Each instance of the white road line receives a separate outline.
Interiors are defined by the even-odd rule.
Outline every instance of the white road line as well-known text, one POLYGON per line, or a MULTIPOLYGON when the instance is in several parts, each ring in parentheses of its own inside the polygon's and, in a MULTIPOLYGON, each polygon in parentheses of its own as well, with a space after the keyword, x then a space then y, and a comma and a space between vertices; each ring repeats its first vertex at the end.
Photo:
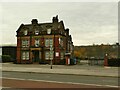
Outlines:
POLYGON ((32 81, 36 81, 40 82, 38 81, 42 82, 46 82, 55 83, 68 84, 76 84, 83 85, 96 86, 100 86, 111 87, 118 88, 118 86, 107 85, 103 85, 93 84, 79 83, 68 82, 64 82, 54 81, 42 80, 37 80, 31 79, 27 79, 15 78, 3 77, 1 78, 5 79, 9 79, 20 80, 25 80, 32 81))

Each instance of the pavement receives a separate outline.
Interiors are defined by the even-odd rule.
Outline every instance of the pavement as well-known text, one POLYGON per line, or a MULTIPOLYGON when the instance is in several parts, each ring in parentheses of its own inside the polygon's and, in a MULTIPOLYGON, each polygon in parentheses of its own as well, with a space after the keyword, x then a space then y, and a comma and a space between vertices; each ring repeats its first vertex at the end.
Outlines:
POLYGON ((5 63, 1 63, 0 68, 1 71, 17 72, 21 72, 32 73, 42 73, 57 74, 61 74, 74 75, 95 76, 111 77, 120 77, 118 73, 118 67, 111 67, 97 66, 93 65, 95 66, 91 66, 87 64, 81 65, 52 65, 52 70, 51 67, 50 69, 51 65, 47 65, 33 64, 21 64, 5 63))

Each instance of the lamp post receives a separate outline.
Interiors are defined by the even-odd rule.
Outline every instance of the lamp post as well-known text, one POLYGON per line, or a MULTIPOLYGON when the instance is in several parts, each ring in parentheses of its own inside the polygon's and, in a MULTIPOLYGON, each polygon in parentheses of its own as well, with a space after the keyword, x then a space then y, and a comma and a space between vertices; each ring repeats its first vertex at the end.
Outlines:
POLYGON ((117 59, 119 59, 119 43, 116 43, 117 49, 117 59))
MULTIPOLYGON (((51 44, 50 49, 50 55, 53 54, 53 48, 51 44)), ((52 59, 54 58, 50 57, 51 63, 51 67, 50 67, 52 70, 52 59)))

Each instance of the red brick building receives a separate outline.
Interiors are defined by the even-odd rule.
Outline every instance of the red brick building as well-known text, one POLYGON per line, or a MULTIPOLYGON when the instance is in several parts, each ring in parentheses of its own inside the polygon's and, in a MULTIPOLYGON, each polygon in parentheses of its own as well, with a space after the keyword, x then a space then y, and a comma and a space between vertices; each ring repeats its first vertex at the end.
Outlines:
POLYGON ((21 24, 17 31, 17 63, 50 63, 50 60, 52 60, 53 64, 60 64, 64 62, 65 60, 65 53, 70 53, 72 58, 74 48, 71 35, 69 35, 69 29, 65 29, 63 21, 60 21, 59 23, 58 16, 55 17, 53 17, 52 22, 53 23, 38 23, 37 19, 32 19, 31 24, 21 24))

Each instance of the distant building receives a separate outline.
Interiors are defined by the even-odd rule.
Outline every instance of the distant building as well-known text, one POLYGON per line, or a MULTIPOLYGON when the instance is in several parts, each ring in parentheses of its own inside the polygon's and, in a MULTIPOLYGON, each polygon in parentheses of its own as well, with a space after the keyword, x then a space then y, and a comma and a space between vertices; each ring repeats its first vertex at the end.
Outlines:
POLYGON ((73 44, 71 35, 69 35, 69 29, 65 29, 63 21, 60 21, 59 23, 58 16, 55 17, 53 17, 52 22, 53 23, 38 23, 37 19, 32 19, 31 24, 21 24, 17 31, 16 30, 17 34, 17 63, 50 63, 51 58, 53 60, 53 64, 60 64, 64 62, 65 60, 65 53, 70 53, 72 58, 73 54, 74 46, 73 44))
POLYGON ((0 56, 3 55, 1 56, 8 55, 11 57, 12 61, 16 61, 16 49, 17 49, 16 45, 2 45, 4 46, 0 46, 0 56))

